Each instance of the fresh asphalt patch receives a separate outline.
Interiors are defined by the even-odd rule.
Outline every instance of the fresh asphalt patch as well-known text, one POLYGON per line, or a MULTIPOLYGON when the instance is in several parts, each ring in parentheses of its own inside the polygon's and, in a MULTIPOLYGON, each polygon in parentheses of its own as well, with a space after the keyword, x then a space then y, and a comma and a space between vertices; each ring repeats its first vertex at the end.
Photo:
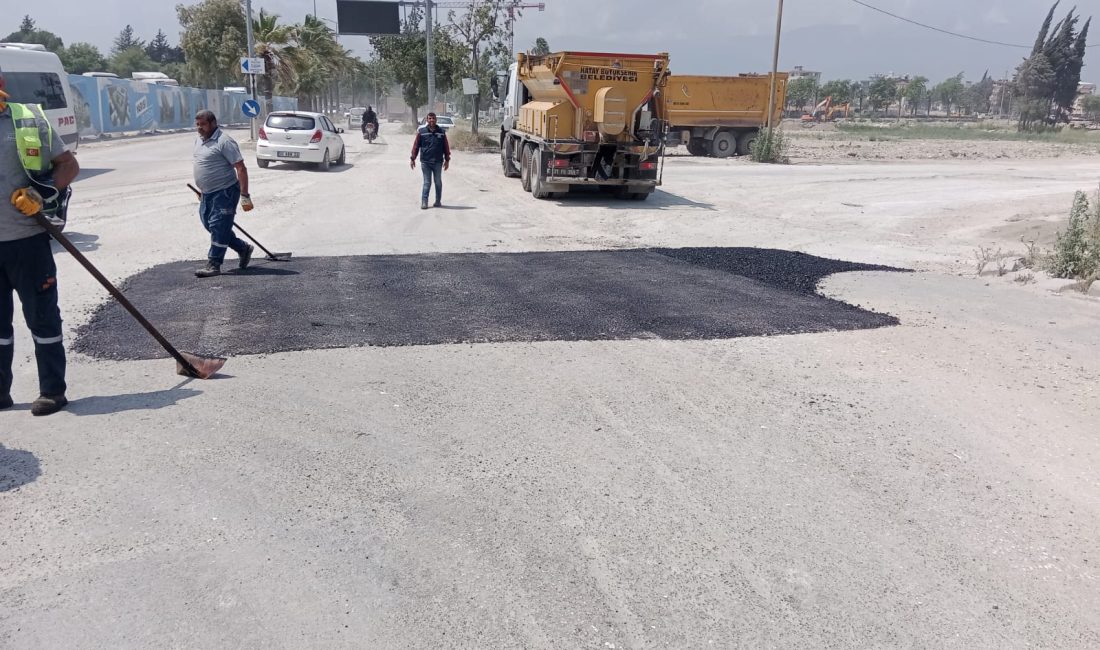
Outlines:
MULTIPOLYGON (((896 318, 816 295, 816 284, 829 274, 851 271, 898 271, 902 269, 832 260, 789 251, 748 248, 684 248, 520 253, 387 255, 297 258, 287 264, 257 259, 251 268, 204 280, 192 276, 199 262, 179 262, 155 266, 125 281, 124 294, 180 349, 200 354, 235 355, 327 348, 497 342, 616 340, 653 338, 677 340, 712 339, 866 329, 896 325, 896 318)), ((79 328, 74 349, 94 357, 116 359, 154 359, 168 356, 115 301, 99 306, 87 324, 79 328)))

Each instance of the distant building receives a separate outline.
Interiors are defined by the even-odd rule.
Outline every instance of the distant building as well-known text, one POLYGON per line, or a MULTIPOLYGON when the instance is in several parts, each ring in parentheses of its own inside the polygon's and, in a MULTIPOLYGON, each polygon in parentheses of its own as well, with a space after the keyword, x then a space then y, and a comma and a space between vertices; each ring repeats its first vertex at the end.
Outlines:
POLYGON ((795 66, 789 73, 789 82, 793 82, 798 79, 807 77, 812 78, 815 82, 820 83, 822 73, 819 71, 809 71, 804 69, 803 66, 795 66))
POLYGON ((1097 86, 1095 83, 1079 82, 1078 87, 1077 94, 1072 111, 1074 116, 1085 116, 1084 102, 1085 98, 1096 94, 1097 86))

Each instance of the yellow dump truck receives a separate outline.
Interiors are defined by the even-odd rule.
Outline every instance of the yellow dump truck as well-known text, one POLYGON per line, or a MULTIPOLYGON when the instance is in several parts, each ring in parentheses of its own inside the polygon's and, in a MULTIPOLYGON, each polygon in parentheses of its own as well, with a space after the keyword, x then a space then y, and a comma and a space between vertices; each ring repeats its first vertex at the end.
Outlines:
MULTIPOLYGON (((752 141, 766 124, 771 79, 771 75, 743 75, 733 77, 673 75, 669 77, 664 95, 665 108, 670 126, 666 143, 669 147, 685 143, 690 153, 700 156, 728 157, 735 153, 744 155, 749 153, 752 141)), ((785 100, 788 77, 787 73, 779 73, 777 77, 774 118, 778 123, 785 100)))
POLYGON ((669 54, 632 54, 576 52, 563 52, 535 56, 520 54, 510 69, 500 136, 502 170, 507 177, 520 177, 523 188, 539 199, 580 186, 602 186, 621 198, 644 201, 660 183, 664 148, 663 135, 666 127, 661 96, 668 74, 669 54))

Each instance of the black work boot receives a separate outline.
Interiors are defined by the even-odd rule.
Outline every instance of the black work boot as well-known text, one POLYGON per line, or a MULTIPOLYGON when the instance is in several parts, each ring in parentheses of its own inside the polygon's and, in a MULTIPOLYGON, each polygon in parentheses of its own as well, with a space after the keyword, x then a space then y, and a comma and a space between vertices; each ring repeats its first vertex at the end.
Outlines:
POLYGON ((0 395, 0 410, 4 410, 13 407, 14 403, 10 395, 9 394, 0 395))
POLYGON ((195 276, 201 278, 213 277, 221 274, 220 265, 209 261, 206 266, 195 271, 195 276))
POLYGON ((46 416, 58 412, 68 404, 68 401, 64 394, 50 396, 46 395, 40 395, 32 404, 31 411, 33 416, 46 416))
POLYGON ((246 244, 247 248, 244 252, 240 254, 239 265, 239 269, 243 269, 247 268, 251 260, 252 255, 254 251, 254 246, 246 244))
POLYGON ((423 200, 421 204, 421 209, 423 210, 428 208, 428 204, 426 200, 423 200))

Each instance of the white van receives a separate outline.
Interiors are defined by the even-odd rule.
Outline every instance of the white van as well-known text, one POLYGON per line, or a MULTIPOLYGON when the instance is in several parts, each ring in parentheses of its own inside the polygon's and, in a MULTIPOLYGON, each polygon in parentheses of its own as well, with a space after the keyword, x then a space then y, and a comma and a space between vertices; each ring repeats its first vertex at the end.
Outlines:
POLYGON ((68 151, 76 151, 79 138, 74 103, 67 75, 58 56, 40 45, 15 43, 0 43, 0 72, 5 78, 5 90, 13 103, 40 104, 68 151))
POLYGON ((165 74, 161 72, 133 72, 131 78, 135 80, 158 85, 171 86, 179 86, 177 80, 170 78, 165 74))

